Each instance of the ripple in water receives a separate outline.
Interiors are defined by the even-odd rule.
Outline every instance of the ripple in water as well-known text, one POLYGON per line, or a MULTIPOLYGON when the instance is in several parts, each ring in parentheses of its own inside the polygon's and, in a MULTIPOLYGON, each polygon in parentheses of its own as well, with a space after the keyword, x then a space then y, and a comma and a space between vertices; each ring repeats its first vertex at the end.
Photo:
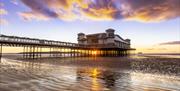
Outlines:
POLYGON ((94 58, 60 59, 44 59, 27 61, 22 61, 7 59, 1 59, 0 68, 0 91, 180 91, 180 84, 179 67, 178 69, 179 64, 179 60, 175 59, 171 62, 161 61, 165 59, 158 59, 160 61, 155 62, 147 58, 94 58), (159 65, 160 67, 156 66, 159 65))

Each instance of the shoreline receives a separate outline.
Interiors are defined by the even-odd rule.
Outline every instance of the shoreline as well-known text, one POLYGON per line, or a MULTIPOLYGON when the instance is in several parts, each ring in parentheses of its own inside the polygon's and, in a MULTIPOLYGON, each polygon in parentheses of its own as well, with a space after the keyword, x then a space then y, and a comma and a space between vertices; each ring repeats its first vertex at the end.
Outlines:
POLYGON ((19 59, 13 57, 4 57, 2 58, 16 60, 24 62, 42 63, 50 64, 54 65, 67 66, 84 67, 98 67, 111 69, 115 69, 128 70, 136 72, 137 71, 147 73, 162 74, 167 75, 171 75, 180 76, 180 62, 179 58, 169 58, 148 56, 139 56, 121 57, 88 57, 70 58, 50 58, 32 59, 19 59))

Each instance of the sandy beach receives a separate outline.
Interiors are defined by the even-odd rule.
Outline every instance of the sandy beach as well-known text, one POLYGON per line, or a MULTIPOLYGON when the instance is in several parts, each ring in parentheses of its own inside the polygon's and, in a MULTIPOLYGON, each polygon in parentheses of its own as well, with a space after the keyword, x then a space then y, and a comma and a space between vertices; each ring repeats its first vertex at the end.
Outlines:
POLYGON ((0 71, 1 75, 0 84, 0 90, 3 91, 62 91, 122 91, 120 90, 127 91, 146 91, 144 90, 153 91, 176 91, 180 90, 180 62, 179 58, 174 58, 150 57, 140 56, 118 57, 95 57, 73 58, 45 58, 33 60, 29 59, 29 60, 17 59, 9 56, 10 58, 5 57, 1 60, 0 67, 1 67, 0 71))

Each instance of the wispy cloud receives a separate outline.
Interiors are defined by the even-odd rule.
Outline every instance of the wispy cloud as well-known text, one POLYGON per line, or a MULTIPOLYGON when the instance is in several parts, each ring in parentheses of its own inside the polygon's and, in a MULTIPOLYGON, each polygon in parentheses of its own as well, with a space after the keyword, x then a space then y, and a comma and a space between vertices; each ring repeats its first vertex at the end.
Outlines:
POLYGON ((4 5, 4 4, 0 2, 0 7, 3 7, 4 5))
POLYGON ((7 13, 8 12, 4 9, 0 8, 0 15, 6 15, 7 13))
POLYGON ((0 21, 0 25, 8 25, 9 23, 6 19, 2 19, 1 17, 0 21))
POLYGON ((180 12, 176 12, 179 11, 180 7, 179 2, 180 4, 180 0, 123 0, 124 2, 124 6, 126 10, 124 10, 128 12, 128 13, 126 17, 126 19, 131 20, 141 21, 144 22, 157 22, 171 19, 176 18, 180 16, 180 12))
POLYGON ((18 1, 16 0, 11 0, 11 3, 15 5, 18 5, 18 1))
MULTIPOLYGON (((134 20, 144 22, 157 22, 171 19, 176 18, 180 16, 180 12, 176 12, 180 10, 180 4, 179 6, 180 0, 21 0, 23 3, 31 9, 31 11, 20 12, 22 13, 20 15, 26 19, 27 17, 31 17, 27 19, 31 20, 37 18, 42 18, 42 16, 50 19, 52 18, 64 20, 74 20, 78 19, 97 20, 118 20, 116 19, 134 20), (32 14, 36 15, 37 17, 32 18, 32 14), (37 16, 38 14, 40 17, 37 16)), ((38 20, 44 20, 42 19, 35 19, 38 20)))
POLYGON ((145 49, 148 50, 167 50, 167 48, 147 48, 149 49, 145 49))
POLYGON ((4 4, 2 3, 0 3, 0 25, 8 25, 8 21, 2 17, 8 14, 8 11, 3 8, 4 4))
POLYGON ((43 20, 49 20, 49 17, 46 16, 40 13, 30 12, 25 12, 21 13, 22 12, 18 13, 21 17, 24 17, 22 18, 26 21, 30 21, 33 20, 33 19, 38 21, 43 20))
POLYGON ((160 43, 159 45, 180 45, 180 41, 169 41, 171 42, 160 43))

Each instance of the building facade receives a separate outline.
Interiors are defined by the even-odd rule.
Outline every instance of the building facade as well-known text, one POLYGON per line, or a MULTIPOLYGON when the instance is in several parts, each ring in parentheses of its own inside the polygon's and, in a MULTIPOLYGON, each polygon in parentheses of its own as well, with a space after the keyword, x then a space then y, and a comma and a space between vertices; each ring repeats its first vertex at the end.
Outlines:
POLYGON ((115 35, 115 30, 113 29, 108 29, 103 33, 89 34, 87 35, 83 33, 79 33, 78 36, 78 44, 83 45, 98 47, 103 47, 101 48, 106 47, 108 48, 113 47, 127 49, 131 48, 130 47, 130 39, 124 39, 118 35, 116 33, 115 35))

